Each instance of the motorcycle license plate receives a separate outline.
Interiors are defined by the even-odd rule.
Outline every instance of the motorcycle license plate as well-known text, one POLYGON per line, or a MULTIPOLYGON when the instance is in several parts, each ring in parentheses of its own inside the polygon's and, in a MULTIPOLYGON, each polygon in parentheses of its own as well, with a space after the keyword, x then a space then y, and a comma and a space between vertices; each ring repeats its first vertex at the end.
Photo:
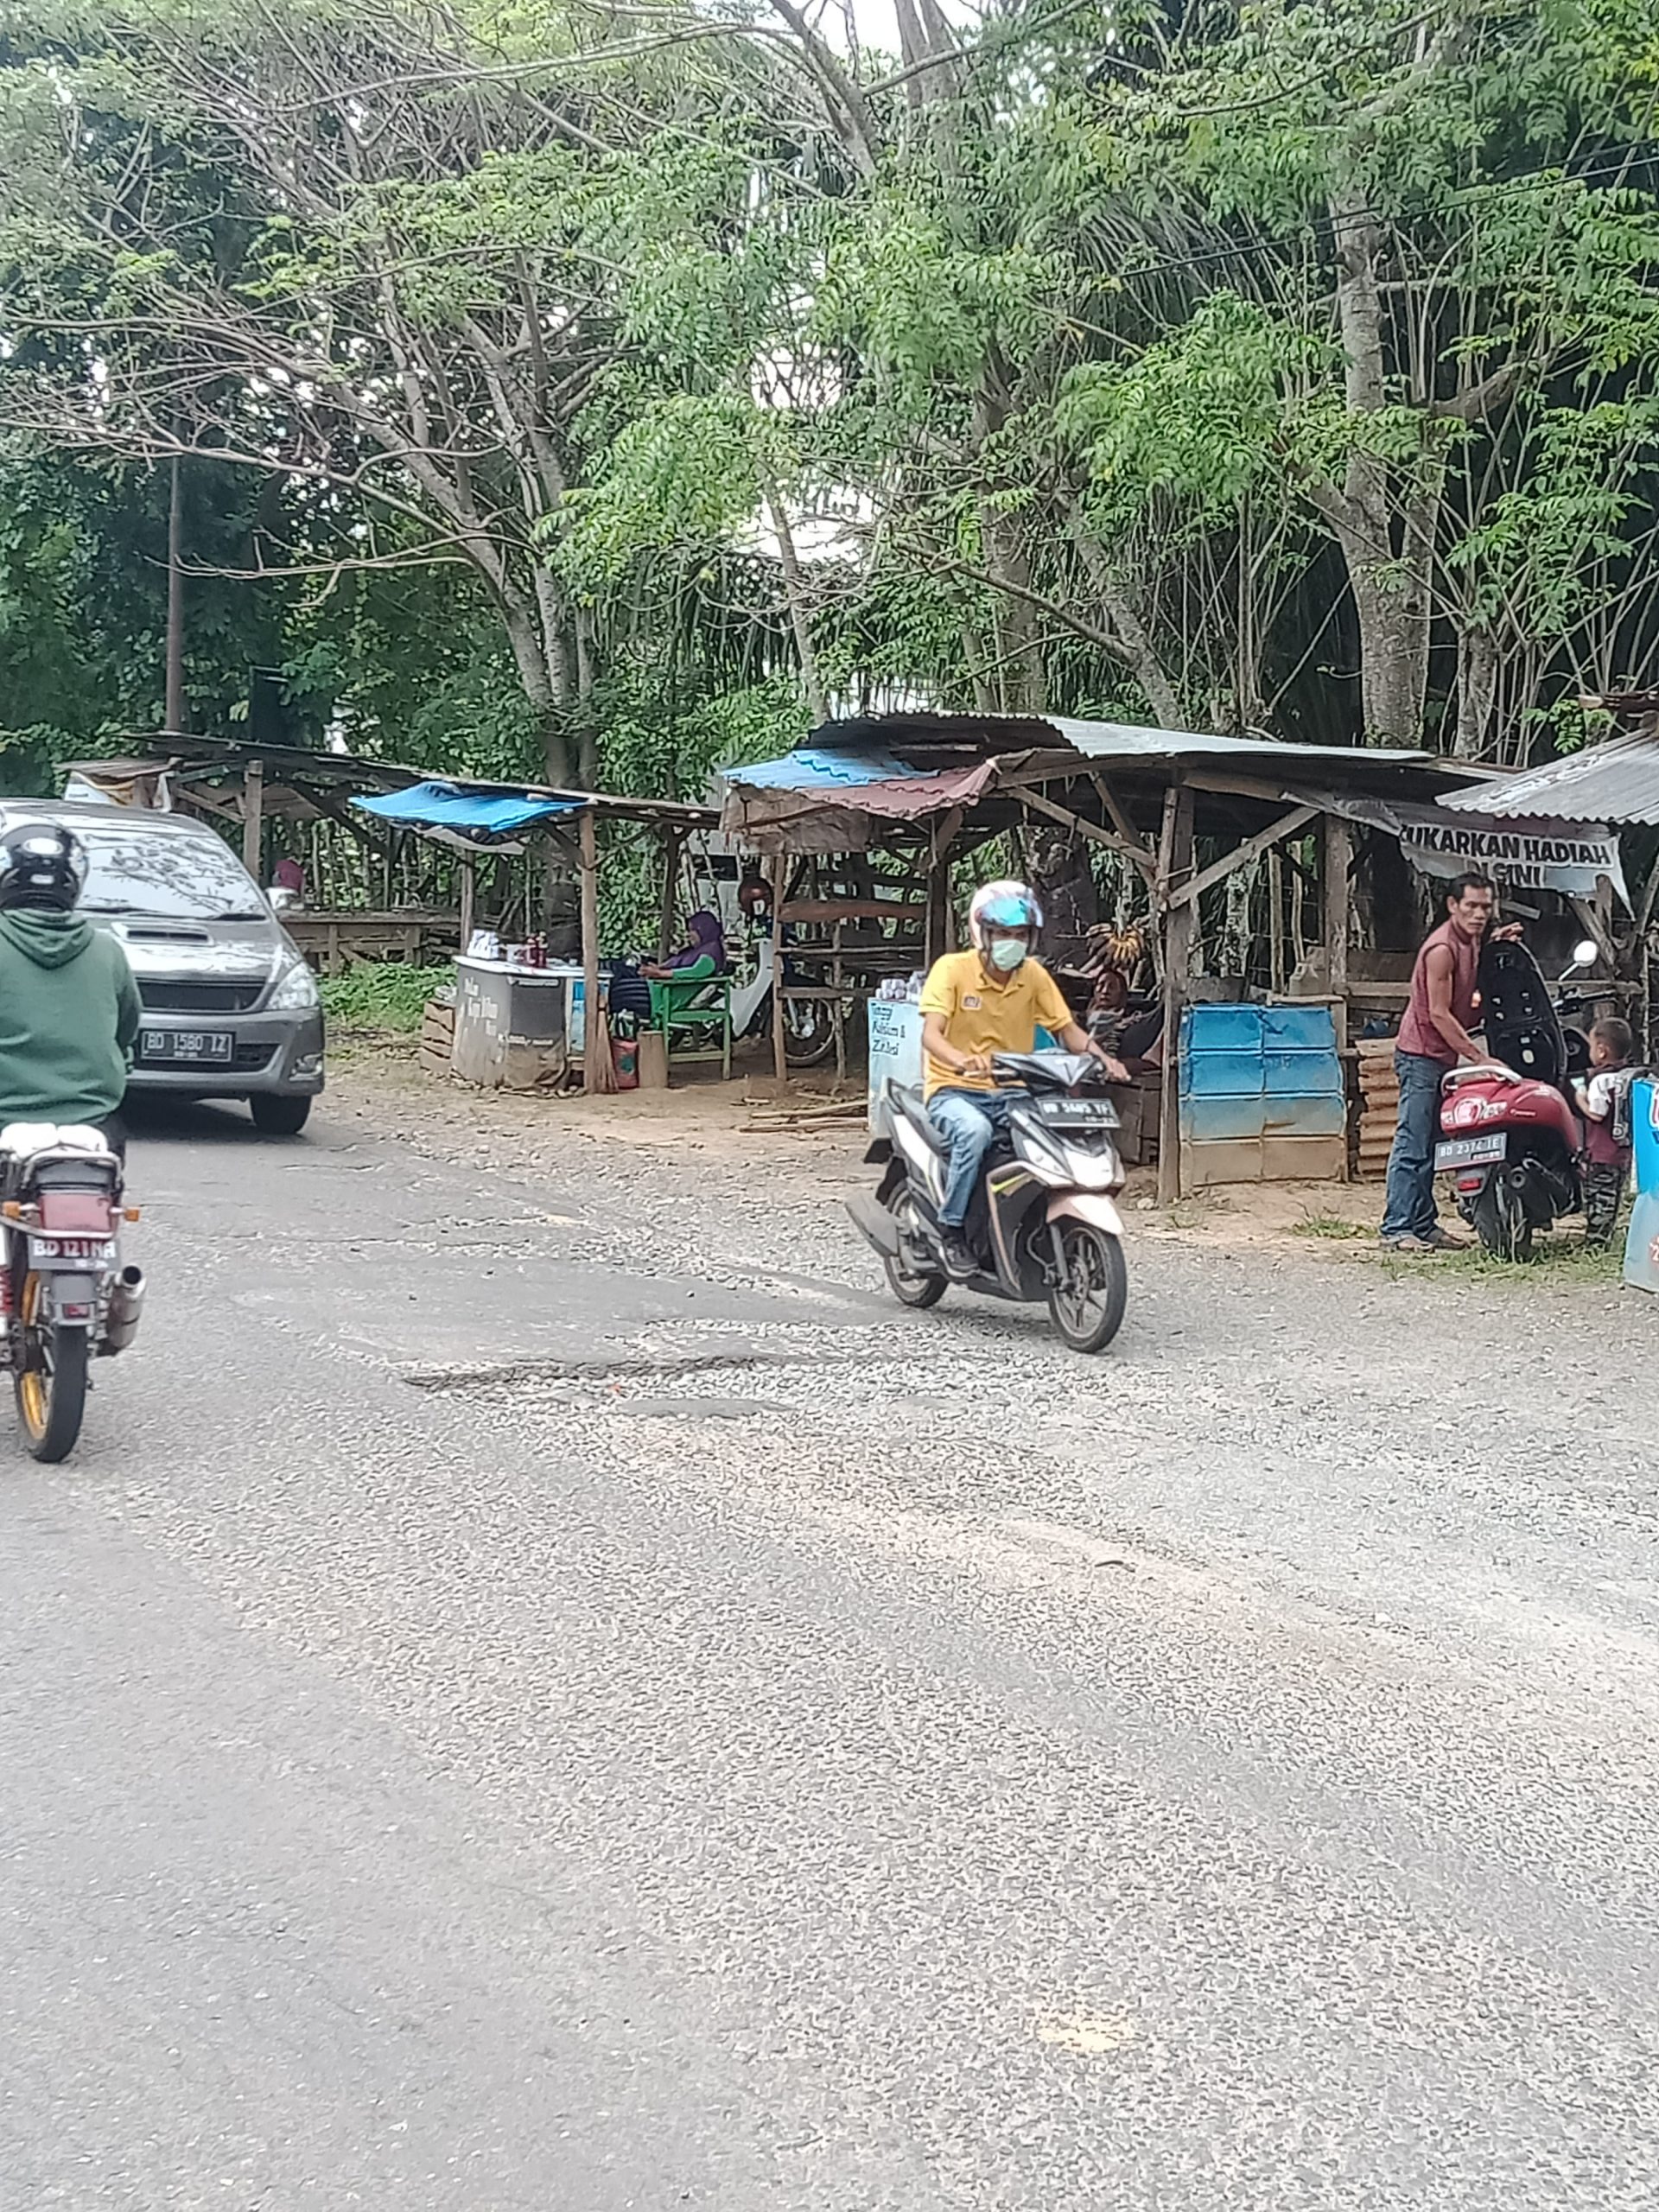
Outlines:
POLYGON ((1437 1173, 1447 1173, 1457 1169, 1491 1164, 1503 1160, 1506 1155, 1507 1140, 1503 1132, 1496 1132, 1443 1141, 1437 1144, 1434 1164, 1437 1173))
POLYGON ((67 1264, 79 1267, 88 1262, 104 1263, 114 1260, 117 1249, 113 1241, 87 1236, 29 1236, 29 1249, 30 1265, 67 1264))
POLYGON ((226 1064, 232 1058, 233 1039, 232 1033, 144 1029, 141 1041, 141 1058, 146 1060, 226 1064))

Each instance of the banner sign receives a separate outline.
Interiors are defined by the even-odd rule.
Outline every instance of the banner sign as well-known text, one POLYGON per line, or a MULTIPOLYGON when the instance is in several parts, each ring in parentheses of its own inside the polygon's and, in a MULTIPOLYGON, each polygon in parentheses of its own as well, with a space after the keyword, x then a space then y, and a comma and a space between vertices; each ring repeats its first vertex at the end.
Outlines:
POLYGON ((1568 897, 1592 899, 1604 876, 1627 909, 1630 906, 1617 834, 1602 825, 1538 820, 1511 823, 1421 805, 1344 797, 1320 797, 1320 808, 1396 836, 1408 861, 1421 874, 1445 880, 1471 869, 1490 874, 1503 884, 1551 889, 1568 897))

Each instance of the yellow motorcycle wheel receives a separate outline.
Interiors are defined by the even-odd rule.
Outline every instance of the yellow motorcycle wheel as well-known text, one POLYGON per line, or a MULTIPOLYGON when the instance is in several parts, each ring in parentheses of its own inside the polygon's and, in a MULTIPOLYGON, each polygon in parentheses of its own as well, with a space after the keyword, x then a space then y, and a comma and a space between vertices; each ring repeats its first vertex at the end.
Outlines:
POLYGON ((88 1385, 89 1332, 84 1325, 38 1325, 43 1288, 41 1276, 31 1274, 25 1277, 20 1305, 23 1364, 14 1376, 14 1392, 20 1425, 28 1450, 37 1461, 52 1465, 62 1461, 73 1448, 80 1432, 88 1385))

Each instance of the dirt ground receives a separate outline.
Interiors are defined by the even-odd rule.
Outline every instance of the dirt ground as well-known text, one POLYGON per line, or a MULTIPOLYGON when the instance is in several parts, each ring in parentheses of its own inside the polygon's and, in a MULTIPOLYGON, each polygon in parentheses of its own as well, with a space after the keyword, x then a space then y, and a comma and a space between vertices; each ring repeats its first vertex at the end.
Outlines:
MULTIPOLYGON (((857 1184, 867 1139, 863 1118, 779 1128, 782 1117, 863 1100, 861 1079, 804 1078, 782 1087, 767 1073, 683 1082, 671 1090, 640 1090, 601 1097, 486 1092, 433 1077, 418 1068, 412 1044, 358 1033, 340 1039, 333 1054, 334 1084, 341 1099, 385 1129, 437 1139, 449 1155, 470 1145, 493 1165, 512 1158, 548 1160, 585 1141, 637 1151, 660 1163, 674 1159, 729 1171, 745 1162, 765 1171, 767 1185, 857 1184)), ((1559 1293, 1615 1287, 1620 1274, 1617 1255, 1587 1255, 1577 1222, 1541 1242, 1537 1264, 1520 1270, 1490 1262, 1478 1252, 1406 1260, 1382 1254, 1375 1241, 1383 1199, 1381 1182, 1237 1185, 1198 1192, 1169 1209, 1158 1206, 1153 1170, 1132 1170, 1123 1201, 1140 1236, 1224 1249, 1291 1251, 1381 1269, 1474 1274, 1502 1282, 1506 1292, 1559 1293)), ((1457 1232, 1449 1197, 1443 1195, 1443 1213, 1457 1232)))

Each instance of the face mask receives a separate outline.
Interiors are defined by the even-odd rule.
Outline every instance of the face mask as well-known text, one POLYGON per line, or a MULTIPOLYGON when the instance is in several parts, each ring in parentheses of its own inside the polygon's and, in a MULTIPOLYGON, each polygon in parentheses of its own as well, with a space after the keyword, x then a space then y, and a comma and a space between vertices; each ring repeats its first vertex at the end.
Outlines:
POLYGON ((1022 963, 1027 956, 1027 948, 1019 938, 1003 937, 995 940, 988 948, 988 955, 991 963, 1001 971, 1012 972, 1022 963))

